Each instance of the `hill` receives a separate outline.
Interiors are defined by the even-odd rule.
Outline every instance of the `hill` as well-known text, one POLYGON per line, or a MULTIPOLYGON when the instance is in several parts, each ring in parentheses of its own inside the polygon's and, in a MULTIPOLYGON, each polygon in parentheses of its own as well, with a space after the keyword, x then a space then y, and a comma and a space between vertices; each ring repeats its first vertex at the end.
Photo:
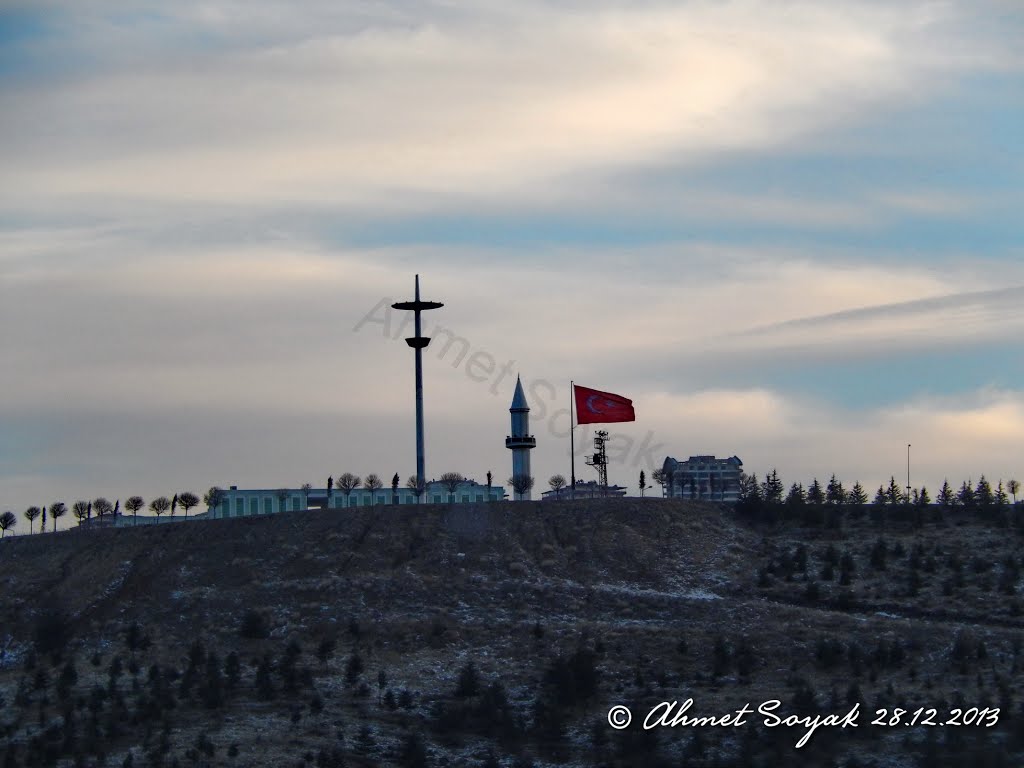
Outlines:
POLYGON ((572 502, 378 507, 19 537, 0 545, 5 592, 0 607, 0 752, 10 764, 294 766, 303 765, 781 765, 1024 765, 1020 588, 1021 536, 979 520, 944 519, 888 530, 852 513, 827 525, 755 527, 719 506, 663 499, 609 499, 572 502), (778 699, 778 714, 810 719, 791 727, 768 727, 756 711, 741 725, 691 725, 643 730, 642 719, 658 702, 692 699, 691 716, 715 716, 778 699), (847 712, 860 704, 857 730, 820 726, 805 747, 795 747, 815 716, 847 712), (608 709, 617 703, 631 707, 633 724, 621 732, 608 726, 608 709))

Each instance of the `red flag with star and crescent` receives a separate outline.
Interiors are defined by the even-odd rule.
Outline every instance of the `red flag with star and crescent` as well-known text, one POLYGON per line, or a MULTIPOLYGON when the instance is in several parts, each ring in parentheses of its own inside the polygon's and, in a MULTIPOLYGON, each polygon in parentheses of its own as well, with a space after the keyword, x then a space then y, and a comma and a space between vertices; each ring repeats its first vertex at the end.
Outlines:
POLYGON ((619 395, 574 385, 574 393, 577 419, 576 424, 623 422, 635 421, 635 413, 631 400, 619 395))

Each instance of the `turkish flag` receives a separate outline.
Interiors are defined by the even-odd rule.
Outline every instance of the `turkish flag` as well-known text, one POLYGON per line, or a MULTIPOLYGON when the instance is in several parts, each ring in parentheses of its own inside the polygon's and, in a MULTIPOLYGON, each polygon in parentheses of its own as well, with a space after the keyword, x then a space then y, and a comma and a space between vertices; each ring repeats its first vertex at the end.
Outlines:
POLYGON ((622 422, 635 421, 635 414, 631 400, 619 395, 574 385, 574 393, 576 409, 576 424, 622 422))

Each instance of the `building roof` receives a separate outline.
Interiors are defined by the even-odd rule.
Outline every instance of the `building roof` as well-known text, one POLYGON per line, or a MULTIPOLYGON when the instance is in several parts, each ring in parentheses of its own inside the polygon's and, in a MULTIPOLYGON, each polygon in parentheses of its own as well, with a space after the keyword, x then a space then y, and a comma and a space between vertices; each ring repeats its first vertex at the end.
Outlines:
POLYGON ((530 410, 526 400, 521 381, 518 375, 517 378, 516 388, 510 410, 511 411, 528 411, 530 410))
MULTIPOLYGON (((541 492, 542 499, 547 500, 569 498, 576 496, 580 498, 590 498, 605 495, 603 487, 595 481, 584 482, 578 480, 576 486, 566 485, 557 491, 553 490, 541 492)), ((616 485, 608 485, 607 490, 607 496, 625 496, 628 489, 624 486, 616 485)))

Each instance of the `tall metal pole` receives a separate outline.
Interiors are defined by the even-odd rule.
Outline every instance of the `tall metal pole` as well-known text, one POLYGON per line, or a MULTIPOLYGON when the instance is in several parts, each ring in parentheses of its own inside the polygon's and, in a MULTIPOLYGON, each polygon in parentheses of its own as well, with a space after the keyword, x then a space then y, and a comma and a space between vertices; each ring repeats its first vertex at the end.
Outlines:
POLYGON ((907 444, 907 503, 910 503, 911 497, 911 491, 910 468, 910 454, 911 444, 907 444))
POLYGON ((422 350, 430 343, 430 338, 422 336, 421 327, 421 312, 442 307, 444 303, 423 301, 420 298, 418 273, 415 277, 415 293, 414 300, 410 302, 398 302, 391 306, 396 309, 414 311, 414 336, 406 338, 406 342, 415 352, 416 443, 417 453, 416 463, 417 495, 422 497, 425 489, 425 463, 422 362, 422 350))
POLYGON ((570 443, 571 465, 571 487, 570 498, 574 500, 576 483, 575 474, 574 435, 574 384, 572 380, 570 382, 570 443))
MULTIPOLYGON (((415 366, 416 447, 417 453, 416 460, 417 486, 420 493, 424 489, 425 477, 425 452, 423 402, 422 351, 429 339, 424 339, 424 345, 410 344, 414 348, 415 366)), ((415 320, 414 341, 422 338, 421 327, 421 313, 418 309, 415 313, 415 320)), ((415 303, 420 301, 418 274, 415 281, 415 303)))

